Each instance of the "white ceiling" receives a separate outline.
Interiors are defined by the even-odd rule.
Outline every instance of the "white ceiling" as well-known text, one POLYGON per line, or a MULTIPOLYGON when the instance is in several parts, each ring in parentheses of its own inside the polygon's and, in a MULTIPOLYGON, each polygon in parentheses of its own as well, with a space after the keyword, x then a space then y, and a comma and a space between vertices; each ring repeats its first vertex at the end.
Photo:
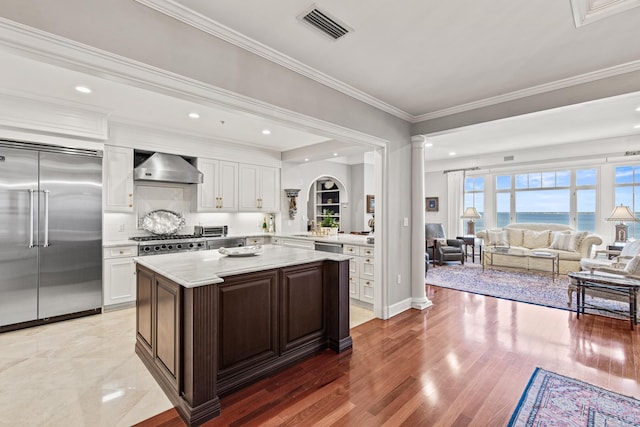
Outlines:
MULTIPOLYGON (((309 8, 313 1, 285 0, 272 1, 256 0, 229 1, 192 0, 137 0, 147 4, 175 4, 184 6, 183 15, 193 12, 232 29, 264 45, 414 116, 419 116, 605 69, 638 60, 640 55, 640 8, 636 7, 576 29, 570 0, 542 0, 528 1, 494 0, 475 1, 463 0, 406 0, 400 3, 383 0, 316 0, 315 6, 353 28, 353 32, 335 41, 299 20, 297 16, 309 8)), ((577 3, 589 4, 590 0, 572 0, 577 3)), ((638 5, 637 1, 623 0, 638 5)), ((622 3, 614 0, 606 3, 622 3)))
MULTIPOLYGON (((450 109, 464 109, 467 103, 493 103, 493 98, 546 85, 557 87, 558 81, 617 67, 640 60, 640 26, 640 8, 634 8, 581 27, 575 27, 570 0, 537 0, 533 2, 515 2, 508 0, 488 0, 483 2, 418 0, 404 2, 402 8, 396 3, 379 0, 318 0, 315 5, 350 25, 355 31, 336 42, 310 28, 295 17, 312 4, 292 0, 220 2, 200 0, 137 0, 143 3, 164 3, 180 7, 182 11, 228 29, 301 66, 316 70, 391 109, 411 121, 445 114, 450 109)), ((54 66, 0 51, 0 61, 12 67, 0 67, 0 92, 24 93, 56 101, 76 103, 109 112, 111 119, 286 152, 292 161, 300 161, 309 152, 318 157, 333 158, 333 149, 320 156, 319 143, 332 147, 341 145, 325 137, 286 127, 249 114, 218 109, 54 66), (90 86, 94 93, 83 96, 72 89, 79 84, 90 86), (202 118, 194 121, 186 116, 196 110, 202 118), (273 131, 269 137, 261 134, 264 127, 273 131)), ((555 144, 640 133, 634 126, 640 124, 640 96, 634 94, 477 125, 429 136, 434 145, 427 154, 431 160, 449 158, 449 151, 455 151, 458 158, 522 148, 547 147, 555 144)), ((349 148, 348 155, 366 150, 359 146, 349 148)), ((635 0, 614 0, 620 2, 639 2, 635 0)))

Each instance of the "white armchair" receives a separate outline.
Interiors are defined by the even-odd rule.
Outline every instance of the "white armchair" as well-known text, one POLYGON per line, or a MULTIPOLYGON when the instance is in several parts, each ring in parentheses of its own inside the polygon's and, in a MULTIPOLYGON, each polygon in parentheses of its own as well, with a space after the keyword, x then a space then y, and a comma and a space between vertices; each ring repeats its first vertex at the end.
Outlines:
POLYGON ((610 251, 596 251, 595 257, 591 258, 582 258, 580 261, 580 266, 582 270, 588 270, 592 271, 604 268, 617 270, 618 271, 625 268, 625 265, 635 256, 640 254, 640 240, 627 243, 619 254, 609 260, 610 251))

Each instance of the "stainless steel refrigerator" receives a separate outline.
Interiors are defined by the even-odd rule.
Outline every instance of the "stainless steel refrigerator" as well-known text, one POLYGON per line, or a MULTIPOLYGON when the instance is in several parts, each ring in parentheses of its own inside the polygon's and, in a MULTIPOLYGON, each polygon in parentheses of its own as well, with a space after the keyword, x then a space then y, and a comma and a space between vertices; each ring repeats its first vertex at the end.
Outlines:
POLYGON ((0 330, 8 330, 78 315, 100 312, 102 304, 102 151, 64 149, 45 145, 0 141, 0 330))

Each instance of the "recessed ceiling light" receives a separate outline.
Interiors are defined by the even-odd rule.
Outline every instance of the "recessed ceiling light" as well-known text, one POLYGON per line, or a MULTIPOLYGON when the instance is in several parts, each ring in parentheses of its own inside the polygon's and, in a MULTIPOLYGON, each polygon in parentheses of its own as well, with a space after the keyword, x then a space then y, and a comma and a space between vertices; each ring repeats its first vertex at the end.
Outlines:
POLYGON ((77 91, 84 94, 88 94, 92 92, 93 91, 89 88, 85 86, 76 86, 75 89, 77 91))
POLYGON ((457 154, 454 152, 449 152, 450 157, 451 156, 455 156, 457 154))
POLYGON ((304 161, 307 162, 309 161, 309 158, 305 158, 304 161))
POLYGON ((200 115, 199 114, 195 112, 192 112, 188 114, 189 118, 196 119, 200 118, 200 115))
POLYGON ((430 142, 426 142, 428 143, 425 143, 425 147, 432 147, 433 145, 434 144, 430 142))
POLYGON ((640 124, 636 125, 633 127, 636 129, 640 129, 640 124))
POLYGON ((637 107, 635 110, 635 111, 640 112, 640 107, 637 107))
POLYGON ((339 153, 334 152, 333 155, 334 157, 339 155, 337 154, 339 153))
POLYGON ((262 130, 262 134, 267 135, 271 134, 271 131, 267 129, 263 129, 265 130, 262 130))

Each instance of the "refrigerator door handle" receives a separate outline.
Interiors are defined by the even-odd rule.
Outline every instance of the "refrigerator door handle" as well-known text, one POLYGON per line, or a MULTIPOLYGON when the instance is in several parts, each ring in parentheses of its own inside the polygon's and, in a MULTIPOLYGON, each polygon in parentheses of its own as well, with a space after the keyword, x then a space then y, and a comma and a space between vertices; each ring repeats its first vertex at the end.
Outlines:
POLYGON ((30 233, 29 248, 33 248, 35 246, 34 243, 34 192, 36 192, 32 189, 27 190, 30 194, 30 233))
POLYGON ((49 245, 49 195, 50 191, 48 190, 44 190, 45 202, 45 210, 44 215, 45 215, 44 219, 45 223, 44 240, 43 247, 48 247, 49 245))

